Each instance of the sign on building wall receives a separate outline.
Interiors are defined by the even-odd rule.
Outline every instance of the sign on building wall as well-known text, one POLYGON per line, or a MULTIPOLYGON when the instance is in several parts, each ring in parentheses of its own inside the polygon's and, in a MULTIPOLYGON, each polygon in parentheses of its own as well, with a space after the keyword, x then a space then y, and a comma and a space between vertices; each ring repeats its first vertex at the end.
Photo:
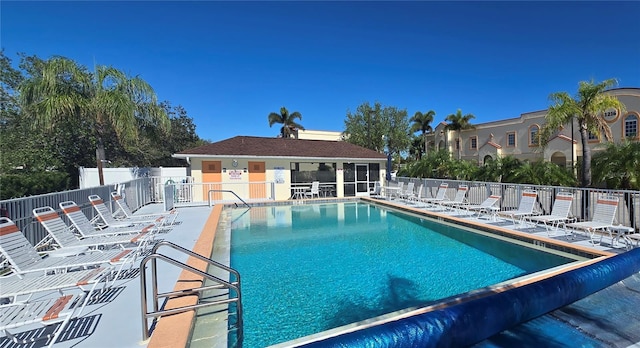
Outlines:
POLYGON ((606 121, 610 123, 614 122, 618 119, 619 113, 619 111, 615 108, 607 108, 609 109, 605 110, 602 116, 605 120, 606 121))
POLYGON ((285 182, 285 178, 284 167, 274 167, 274 179, 276 184, 282 184, 285 182))
POLYGON ((228 172, 230 181, 231 180, 241 180, 242 178, 242 171, 240 170, 229 170, 228 172))

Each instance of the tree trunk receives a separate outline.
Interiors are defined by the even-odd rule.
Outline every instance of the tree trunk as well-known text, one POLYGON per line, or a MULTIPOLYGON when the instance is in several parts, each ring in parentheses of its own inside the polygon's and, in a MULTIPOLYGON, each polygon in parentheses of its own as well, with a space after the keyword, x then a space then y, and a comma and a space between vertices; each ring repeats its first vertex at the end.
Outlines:
POLYGON ((580 131, 582 147, 583 158, 582 163, 582 187, 590 187, 592 183, 591 166, 591 150, 588 144, 588 131, 585 125, 580 121, 580 131))
POLYGON ((457 148, 458 152, 458 160, 461 160, 461 144, 460 131, 458 131, 458 137, 456 143, 457 148))
POLYGON ((425 152, 425 156, 429 155, 428 154, 427 149, 428 151, 428 146, 427 133, 425 132, 423 132, 424 142, 425 142, 424 144, 425 152))
POLYGON ((98 172, 99 178, 99 182, 100 186, 104 186, 103 162, 104 158, 105 160, 104 146, 101 140, 101 138, 98 142, 96 150, 96 157, 98 172))

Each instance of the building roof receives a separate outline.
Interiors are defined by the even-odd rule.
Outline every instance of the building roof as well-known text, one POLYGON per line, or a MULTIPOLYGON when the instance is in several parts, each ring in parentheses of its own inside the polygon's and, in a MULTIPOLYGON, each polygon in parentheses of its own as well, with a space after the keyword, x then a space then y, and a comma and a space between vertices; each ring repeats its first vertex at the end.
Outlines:
POLYGON ((285 138, 275 138, 244 136, 237 136, 228 139, 179 152, 172 156, 177 158, 198 157, 279 157, 312 158, 353 159, 367 159, 386 160, 386 155, 366 148, 342 141, 309 140, 285 138))

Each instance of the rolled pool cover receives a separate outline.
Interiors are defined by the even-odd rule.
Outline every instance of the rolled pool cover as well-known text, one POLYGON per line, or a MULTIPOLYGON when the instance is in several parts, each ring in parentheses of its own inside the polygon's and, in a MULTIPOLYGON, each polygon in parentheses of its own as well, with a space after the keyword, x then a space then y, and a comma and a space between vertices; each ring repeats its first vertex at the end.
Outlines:
POLYGON ((587 266, 569 271, 537 282, 499 292, 441 309, 393 321, 309 343, 303 347, 457 347, 473 345, 494 335, 517 325, 572 303, 640 272, 640 247, 624 253, 607 258, 587 266))

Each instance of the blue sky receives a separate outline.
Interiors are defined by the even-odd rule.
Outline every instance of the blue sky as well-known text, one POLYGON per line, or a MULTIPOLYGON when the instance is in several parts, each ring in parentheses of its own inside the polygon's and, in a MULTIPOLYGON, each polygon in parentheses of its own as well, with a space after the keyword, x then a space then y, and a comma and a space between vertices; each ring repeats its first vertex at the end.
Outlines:
POLYGON ((621 87, 640 87, 640 2, 522 2, 460 2, 411 1, 403 2, 308 2, 228 2, 206 1, 187 2, 115 1, 15 2, 6 0, 1 2, 1 46, 17 66, 19 51, 45 59, 57 54, 68 57, 90 68, 96 64, 111 65, 131 75, 139 75, 153 86, 159 98, 184 107, 197 126, 198 136, 215 142, 238 135, 276 136, 279 126, 269 127, 266 116, 284 106, 303 115, 300 123, 308 129, 342 131, 346 114, 366 102, 406 109, 410 118, 416 111, 435 110, 435 124, 458 109, 476 116, 474 124, 519 116, 523 113, 547 109, 549 93, 564 91, 575 94, 579 81, 617 78, 621 87))

